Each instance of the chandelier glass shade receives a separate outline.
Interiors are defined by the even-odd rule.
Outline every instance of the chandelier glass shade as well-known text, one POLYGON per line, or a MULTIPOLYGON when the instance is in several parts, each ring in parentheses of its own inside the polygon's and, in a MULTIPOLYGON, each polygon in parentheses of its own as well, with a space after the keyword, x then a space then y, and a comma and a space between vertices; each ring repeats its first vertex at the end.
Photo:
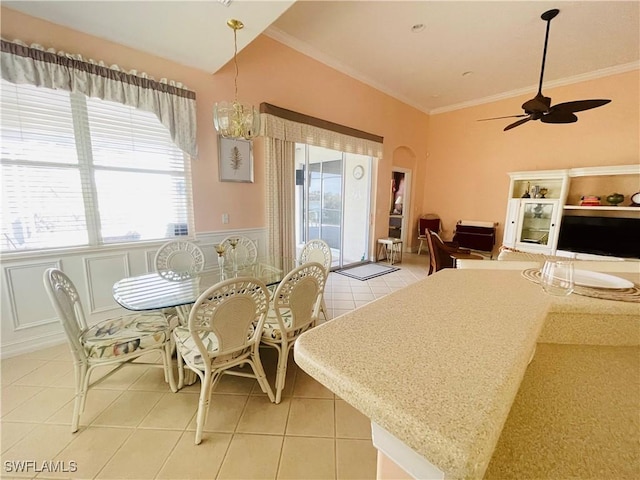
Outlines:
POLYGON ((243 23, 238 20, 230 19, 227 24, 234 32, 234 53, 235 77, 234 81, 235 91, 235 97, 233 102, 222 101, 215 104, 213 108, 213 119, 214 127, 222 137, 226 138, 241 139, 245 139, 249 140, 254 138, 259 134, 260 124, 260 115, 258 109, 251 105, 240 103, 237 97, 237 80, 238 76, 237 53, 237 40, 236 35, 238 30, 244 27, 243 23))

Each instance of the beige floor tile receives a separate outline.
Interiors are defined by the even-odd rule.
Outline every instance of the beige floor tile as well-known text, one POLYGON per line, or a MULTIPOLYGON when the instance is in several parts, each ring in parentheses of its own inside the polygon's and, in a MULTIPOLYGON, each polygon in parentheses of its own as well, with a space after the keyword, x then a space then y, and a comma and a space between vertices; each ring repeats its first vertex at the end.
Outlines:
POLYGON ((355 305, 353 300, 334 300, 331 302, 334 310, 349 310, 355 308, 355 305))
POLYGON ((334 421, 334 399, 293 398, 291 401, 291 406, 287 423, 286 435, 312 436, 333 438, 335 434, 334 421))
POLYGON ((371 439, 371 420, 342 399, 336 399, 335 405, 336 431, 336 438, 371 439))
POLYGON ((29 386, 17 386, 12 384, 3 388, 1 394, 1 403, 0 408, 3 416, 10 412, 17 407, 43 390, 45 387, 29 386))
MULTIPOLYGON (((249 396, 238 395, 214 394, 211 399, 207 420, 204 427, 204 431, 211 432, 234 432, 249 396)), ((187 429, 194 432, 196 428, 196 418, 194 414, 187 429)), ((194 412, 197 412, 199 395, 193 395, 194 412)))
POLYGON ((354 299, 356 302, 361 301, 373 301, 375 298, 375 296, 371 291, 364 293, 354 293, 353 295, 354 299))
POLYGON ((254 384, 257 380, 250 378, 241 377, 230 375, 223 375, 215 390, 215 393, 239 394, 246 395, 250 394, 253 388, 254 384))
POLYGON ((335 479, 336 468, 335 463, 334 439, 324 438, 294 437, 286 436, 284 442, 282 449, 278 474, 278 479, 335 479))
MULTIPOLYGON (((169 384, 164 380, 164 370, 160 368, 149 368, 146 372, 135 381, 129 388, 129 390, 144 391, 156 391, 164 393, 170 392, 169 384)), ((175 379, 177 383, 177 371, 174 371, 175 379)))
POLYGON ((178 442, 182 432, 171 430, 136 430, 125 442, 99 473, 96 478, 115 479, 135 479, 154 478, 178 442))
MULTIPOLYGON (((113 390, 104 390, 90 389, 88 393, 84 411, 80 417, 80 426, 85 426, 91 423, 113 402, 123 393, 121 391, 113 390)), ((75 398, 70 401, 52 415, 44 423, 71 425, 74 408, 75 398)))
POLYGON ((278 463, 283 440, 282 436, 240 434, 235 434, 230 445, 217 478, 218 480, 235 479, 275 479, 278 467, 278 463))
POLYGON ((46 388, 27 400, 3 417, 4 420, 11 421, 38 422, 43 422, 75 397, 75 390, 67 388, 46 388))
POLYGON ((299 369, 296 376, 293 394, 294 397, 321 398, 334 398, 334 394, 329 390, 307 374, 303 370, 299 369))
POLYGON ((332 301, 341 300, 353 300, 353 292, 345 289, 345 291, 340 291, 332 293, 332 301))
MULTIPOLYGON (((3 468, 6 461, 21 461, 32 460, 40 462, 52 459, 68 445, 75 437, 71 432, 69 426, 53 425, 37 425, 33 430, 28 433, 12 447, 2 454, 2 458, 3 468)), ((16 476, 35 476, 36 471, 29 474, 16 476)))
POLYGON ((369 440, 336 439, 336 453, 337 475, 338 480, 367 480, 376 478, 377 450, 369 440))
POLYGON ((290 399, 283 399, 280 404, 274 404, 265 396, 250 396, 239 422, 237 426, 237 431, 244 433, 269 434, 284 434, 290 405, 290 399))
POLYGON ((232 438, 232 434, 214 433, 208 433, 199 446, 194 444, 194 432, 184 432, 176 446, 169 456, 156 478, 161 479, 215 479, 220 468, 232 438))
POLYGON ((8 385, 12 383, 45 364, 46 361, 38 359, 23 358, 21 355, 17 357, 14 357, 0 361, 1 379, 2 386, 8 385))
POLYGON ((93 425, 133 427, 137 426, 153 408, 163 395, 157 392, 141 392, 125 391, 94 420, 93 425))
POLYGON ((35 428, 36 428, 36 424, 30 423, 7 422, 3 421, 0 425, 0 433, 1 435, 0 446, 3 453, 13 446, 35 428))
MULTIPOLYGON (((94 388, 101 389, 107 389, 126 390, 140 378, 146 371, 150 367, 142 366, 126 366, 121 369, 96 385, 94 388)), ((102 367, 96 369, 92 375, 91 379, 92 383, 101 378, 113 368, 102 367)))
POLYGON ((65 341, 57 345, 21 355, 22 358, 45 360, 54 360, 67 359, 71 360, 72 357, 70 352, 70 348, 67 342, 65 341))
POLYGON ((58 386, 57 381, 62 377, 69 373, 73 374, 73 366, 71 362, 64 362, 52 361, 44 364, 28 374, 17 380, 12 384, 14 385, 45 386, 58 386))
POLYGON ((198 395, 187 393, 166 393, 155 405, 144 419, 143 419, 138 428, 150 428, 185 429, 196 412, 198 401, 198 395))
POLYGON ((53 460, 62 462, 69 467, 73 461, 78 469, 72 474, 61 472, 57 474, 49 473, 45 475, 39 475, 39 478, 43 476, 50 478, 93 478, 106 464, 129 436, 133 435, 134 429, 102 427, 90 427, 74 435, 74 439, 53 460))

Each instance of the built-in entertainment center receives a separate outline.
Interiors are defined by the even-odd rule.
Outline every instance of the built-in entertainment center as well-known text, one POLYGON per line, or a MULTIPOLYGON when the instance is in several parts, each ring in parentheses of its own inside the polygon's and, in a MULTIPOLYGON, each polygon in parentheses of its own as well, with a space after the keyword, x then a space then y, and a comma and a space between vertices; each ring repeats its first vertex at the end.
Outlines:
POLYGON ((640 164, 604 167, 590 167, 560 170, 517 172, 510 173, 509 197, 504 232, 503 245, 531 253, 556 254, 580 257, 587 255, 640 259, 640 206, 631 201, 631 197, 640 191, 640 164), (614 195, 614 193, 622 194, 623 198, 614 195))

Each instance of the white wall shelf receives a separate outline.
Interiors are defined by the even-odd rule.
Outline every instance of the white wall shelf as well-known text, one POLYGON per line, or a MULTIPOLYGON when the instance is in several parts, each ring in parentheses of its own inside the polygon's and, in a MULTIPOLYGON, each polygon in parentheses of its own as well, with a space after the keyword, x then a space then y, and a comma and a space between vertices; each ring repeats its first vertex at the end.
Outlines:
POLYGON ((565 205, 563 208, 566 210, 584 210, 615 211, 631 211, 640 212, 640 207, 622 206, 587 206, 569 205, 565 205))

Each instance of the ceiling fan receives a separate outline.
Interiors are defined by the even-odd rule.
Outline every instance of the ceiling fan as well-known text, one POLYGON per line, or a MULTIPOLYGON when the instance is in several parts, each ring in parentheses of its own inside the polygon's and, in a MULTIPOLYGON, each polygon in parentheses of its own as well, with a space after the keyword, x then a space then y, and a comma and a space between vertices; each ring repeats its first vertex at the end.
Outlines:
POLYGON ((532 120, 539 120, 544 123, 574 123, 579 119, 574 113, 603 106, 611 101, 606 99, 581 100, 562 103, 551 106, 551 97, 545 97, 542 93, 542 87, 545 65, 549 32, 551 20, 556 17, 559 12, 557 8, 542 13, 541 19, 547 22, 545 39, 541 70, 538 91, 535 97, 523 104, 524 114, 490 118, 478 120, 482 121, 509 118, 522 118, 504 128, 504 132, 532 120))

